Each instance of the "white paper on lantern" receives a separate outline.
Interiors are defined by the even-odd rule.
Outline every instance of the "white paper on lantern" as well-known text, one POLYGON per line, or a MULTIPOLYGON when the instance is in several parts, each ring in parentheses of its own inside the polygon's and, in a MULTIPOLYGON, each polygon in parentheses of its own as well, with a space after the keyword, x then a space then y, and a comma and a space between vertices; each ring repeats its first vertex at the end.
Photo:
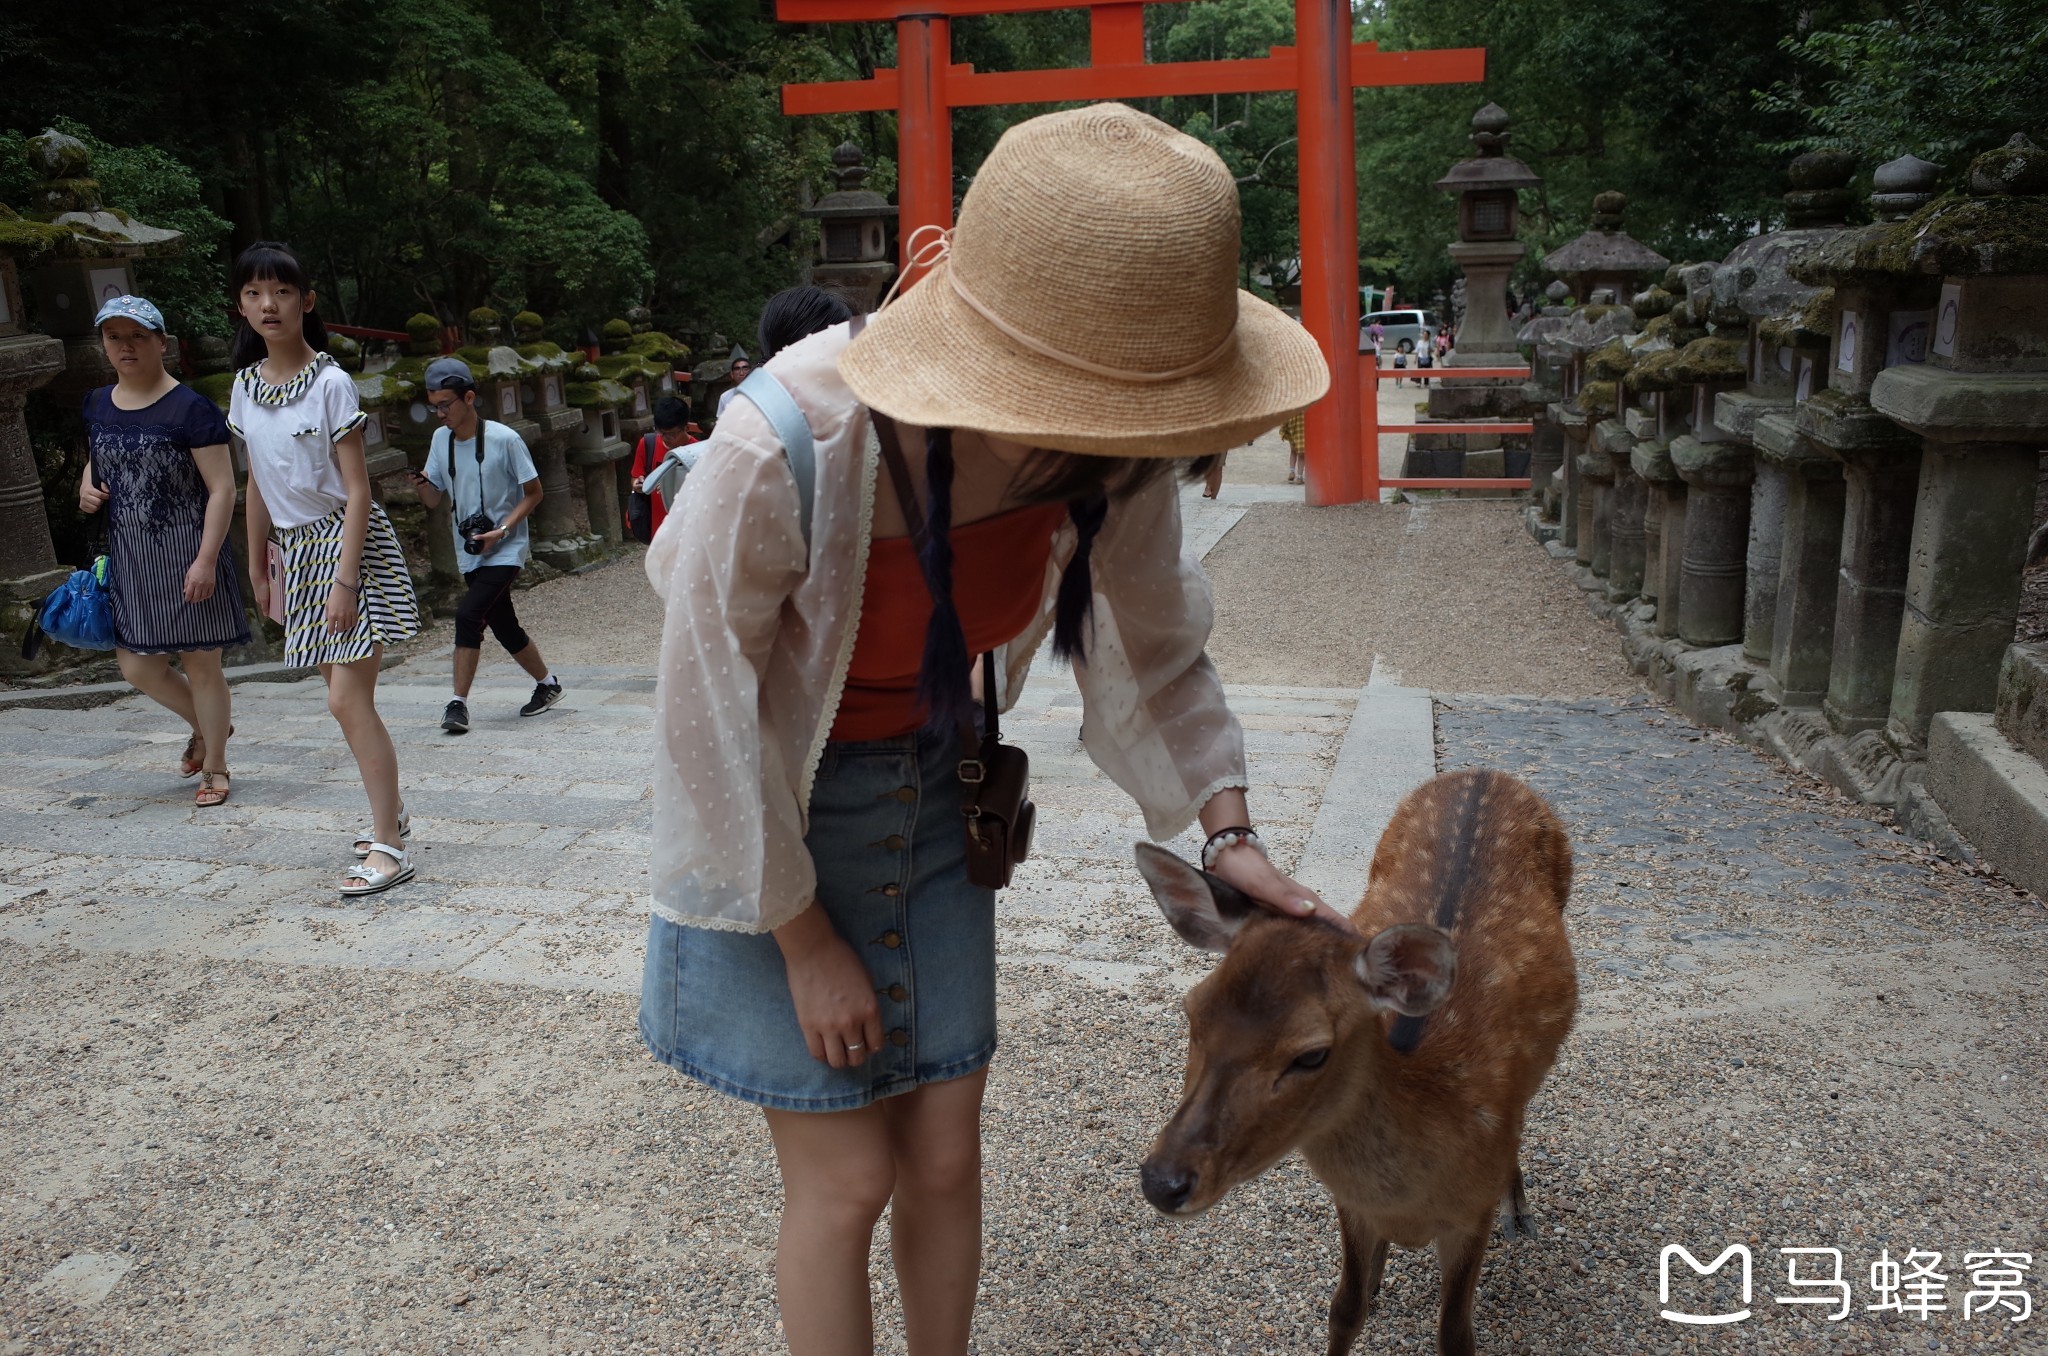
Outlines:
POLYGON ((1845 373, 1854 373, 1862 323, 1860 315, 1851 311, 1843 310, 1840 318, 1836 348, 1836 370, 1845 373))
POLYGON ((124 268, 88 269, 88 286, 94 299, 92 308, 96 310, 107 301, 126 293, 128 275, 124 268))
POLYGON ((1888 318, 1888 337, 1885 367, 1924 363, 1927 355, 1929 330, 1933 312, 1925 310, 1892 312, 1888 318))
POLYGON ((1929 345, 1929 349, 1933 354, 1946 357, 1954 357, 1960 321, 1960 284, 1951 282, 1943 285, 1934 315, 1929 345))

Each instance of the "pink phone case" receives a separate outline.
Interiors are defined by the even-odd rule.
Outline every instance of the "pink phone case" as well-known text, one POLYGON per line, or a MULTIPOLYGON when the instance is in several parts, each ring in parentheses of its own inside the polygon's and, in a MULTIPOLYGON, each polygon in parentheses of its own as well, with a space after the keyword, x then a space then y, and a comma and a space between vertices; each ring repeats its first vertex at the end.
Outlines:
POLYGON ((266 616, 271 620, 283 625, 286 621, 284 567, 282 551, 276 542, 266 542, 266 565, 268 582, 266 616))

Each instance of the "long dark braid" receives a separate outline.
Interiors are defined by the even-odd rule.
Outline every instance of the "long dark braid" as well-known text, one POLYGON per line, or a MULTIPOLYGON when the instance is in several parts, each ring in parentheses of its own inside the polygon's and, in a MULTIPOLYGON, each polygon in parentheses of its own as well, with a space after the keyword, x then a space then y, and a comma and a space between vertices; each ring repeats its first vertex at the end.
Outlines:
POLYGON ((918 697, 927 712, 926 727, 938 732, 951 732, 972 715, 967 643, 953 597, 953 554, 950 538, 954 468, 951 429, 937 428, 926 431, 928 504, 926 511, 926 540, 920 555, 920 566, 933 602, 919 672, 918 697))
POLYGON ((1086 661, 1086 633, 1092 618, 1093 591, 1090 559, 1094 540, 1104 524, 1109 506, 1108 495, 1098 492, 1092 496, 1068 503, 1068 511, 1078 533, 1075 553, 1062 573, 1057 595, 1052 641, 1052 656, 1063 662, 1086 661))

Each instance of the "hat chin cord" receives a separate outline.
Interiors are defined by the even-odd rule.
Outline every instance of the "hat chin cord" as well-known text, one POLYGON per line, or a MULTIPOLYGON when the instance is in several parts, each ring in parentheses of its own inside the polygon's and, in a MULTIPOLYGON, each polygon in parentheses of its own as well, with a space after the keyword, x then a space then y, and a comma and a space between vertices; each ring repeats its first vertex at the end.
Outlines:
POLYGON ((1136 383, 1163 383, 1199 374, 1218 363, 1235 345, 1235 324, 1214 349, 1192 362, 1170 370, 1154 372, 1135 371, 1103 365, 1053 347, 1012 326, 971 292, 950 260, 951 229, 928 224, 914 230, 906 243, 906 265, 876 310, 885 309, 895 297, 912 269, 936 270, 944 263, 943 275, 959 299, 1010 340, 1035 353, 1072 368, 1114 380, 1136 383))

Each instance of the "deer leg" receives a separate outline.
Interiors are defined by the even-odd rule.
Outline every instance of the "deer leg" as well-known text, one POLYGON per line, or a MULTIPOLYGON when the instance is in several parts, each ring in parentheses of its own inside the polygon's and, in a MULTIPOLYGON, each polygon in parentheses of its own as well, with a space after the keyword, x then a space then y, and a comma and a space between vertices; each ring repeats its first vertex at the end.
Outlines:
POLYGON ((1343 1252, 1342 1274, 1330 1306, 1328 1356, 1347 1356, 1380 1289, 1389 1244, 1361 1219, 1340 1208, 1339 1215, 1343 1252))
POLYGON ((1537 1233, 1525 1194, 1525 1176, 1518 1162, 1500 1204, 1502 1219, 1501 1237, 1510 1241, 1517 1237, 1535 1238, 1537 1233))
POLYGON ((1441 1356, 1475 1356, 1476 1346, 1473 1319, 1476 1286, 1482 1266, 1491 1220, 1483 1217, 1464 1233, 1448 1233, 1438 1238, 1436 1244, 1441 1276, 1441 1292, 1438 1349, 1441 1356))

